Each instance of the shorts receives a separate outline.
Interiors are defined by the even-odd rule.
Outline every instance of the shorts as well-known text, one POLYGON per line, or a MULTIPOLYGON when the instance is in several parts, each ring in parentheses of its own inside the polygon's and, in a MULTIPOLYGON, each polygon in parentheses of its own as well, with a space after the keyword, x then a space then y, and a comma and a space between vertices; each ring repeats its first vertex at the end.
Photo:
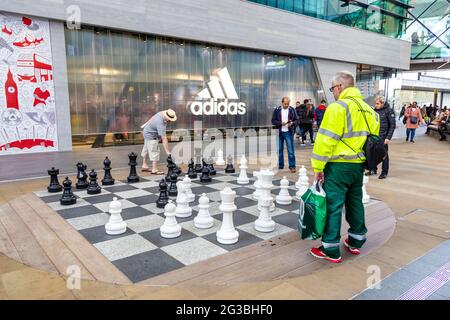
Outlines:
POLYGON ((160 156, 159 141, 159 140, 154 139, 156 140, 144 140, 144 145, 141 154, 141 156, 145 159, 147 155, 151 161, 159 161, 160 156))

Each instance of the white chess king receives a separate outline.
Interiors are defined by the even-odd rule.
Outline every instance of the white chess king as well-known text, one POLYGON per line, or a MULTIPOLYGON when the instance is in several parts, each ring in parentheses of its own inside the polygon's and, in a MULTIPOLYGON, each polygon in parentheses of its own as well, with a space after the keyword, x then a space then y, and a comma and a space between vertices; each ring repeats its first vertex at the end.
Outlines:
POLYGON ((110 203, 109 208, 110 218, 108 222, 105 226, 106 233, 110 235, 117 235, 122 234, 126 232, 127 225, 123 220, 121 216, 122 208, 122 204, 118 201, 117 197, 114 197, 112 202, 110 203))

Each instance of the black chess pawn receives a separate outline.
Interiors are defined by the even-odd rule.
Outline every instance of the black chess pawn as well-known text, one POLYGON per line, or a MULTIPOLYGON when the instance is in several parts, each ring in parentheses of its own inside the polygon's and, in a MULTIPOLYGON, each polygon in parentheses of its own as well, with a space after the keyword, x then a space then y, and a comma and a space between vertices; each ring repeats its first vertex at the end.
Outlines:
POLYGON ((162 179, 160 183, 159 184, 159 189, 160 193, 158 198, 156 202, 156 206, 159 208, 164 208, 167 203, 168 203, 169 199, 168 190, 167 192, 168 186, 165 179, 162 179))
POLYGON ((107 157, 106 157, 103 163, 104 163, 104 177, 102 180, 102 185, 114 185, 115 181, 111 174, 111 162, 109 158, 107 157))
POLYGON ((196 173, 200 173, 202 172, 201 155, 201 150, 200 148, 196 148, 196 156, 195 171, 196 173))
POLYGON ((174 197, 176 197, 178 194, 177 187, 176 183, 178 182, 178 178, 176 174, 176 173, 173 172, 170 177, 170 181, 169 196, 174 197))
POLYGON ((235 173, 235 170, 233 166, 233 159, 230 154, 229 156, 228 154, 227 161, 227 165, 225 171, 227 173, 235 173))
POLYGON ((87 193, 92 195, 93 194, 97 194, 101 193, 101 187, 98 185, 97 180, 97 174, 93 168, 92 170, 89 174, 89 185, 87 189, 87 193))
POLYGON ((77 178, 76 189, 84 189, 88 188, 89 184, 87 180, 88 176, 85 171, 87 167, 86 165, 80 162, 76 164, 77 170, 77 178))
POLYGON ((214 167, 213 162, 214 162, 212 158, 210 157, 208 160, 208 167, 210 171, 209 174, 211 176, 216 175, 216 171, 214 167))
POLYGON ((131 154, 128 154, 129 159, 129 163, 128 164, 130 167, 130 172, 128 178, 127 176, 127 180, 130 184, 131 183, 139 182, 140 179, 138 175, 137 174, 136 169, 137 163, 136 158, 137 160, 137 154, 133 152, 129 153, 131 154))
POLYGON ((200 182, 204 183, 211 182, 212 180, 210 176, 210 170, 207 165, 202 168, 202 175, 200 177, 200 182))
POLYGON ((197 174, 194 168, 194 163, 192 158, 191 158, 188 164, 188 170, 187 174, 190 179, 195 179, 197 178, 197 174))
POLYGON ((71 189, 72 189, 72 183, 71 181, 67 176, 63 182, 64 190, 61 198, 60 199, 60 204, 63 205, 72 205, 76 203, 76 198, 71 189))
POLYGON ((63 189, 58 180, 59 169, 55 169, 53 166, 49 171, 48 169, 48 173, 50 176, 50 183, 48 187, 47 188, 48 192, 52 193, 56 193, 62 191, 62 189, 63 189))

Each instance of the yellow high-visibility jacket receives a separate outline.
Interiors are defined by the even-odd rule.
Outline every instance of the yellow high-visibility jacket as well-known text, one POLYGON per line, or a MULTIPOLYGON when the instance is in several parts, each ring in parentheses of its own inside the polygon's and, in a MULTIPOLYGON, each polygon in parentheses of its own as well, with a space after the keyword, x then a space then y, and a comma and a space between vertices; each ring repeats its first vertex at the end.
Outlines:
POLYGON ((379 116, 370 106, 365 103, 359 90, 355 87, 349 87, 344 90, 339 97, 338 101, 330 104, 326 110, 316 138, 311 160, 314 172, 322 172, 327 162, 339 162, 362 163, 366 160, 362 149, 369 133, 369 129, 357 104, 349 98, 355 99, 360 105, 365 114, 371 133, 377 135, 379 134, 380 124, 379 116), (341 139, 349 145, 344 144, 341 139))

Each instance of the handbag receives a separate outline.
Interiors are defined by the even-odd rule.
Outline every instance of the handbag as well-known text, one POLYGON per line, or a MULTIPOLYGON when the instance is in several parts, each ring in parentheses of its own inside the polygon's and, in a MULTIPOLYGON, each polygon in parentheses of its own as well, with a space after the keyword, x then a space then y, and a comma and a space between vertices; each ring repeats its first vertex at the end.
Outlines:
POLYGON ((410 119, 410 123, 413 124, 417 124, 418 122, 418 118, 415 116, 410 116, 409 119, 410 119))

